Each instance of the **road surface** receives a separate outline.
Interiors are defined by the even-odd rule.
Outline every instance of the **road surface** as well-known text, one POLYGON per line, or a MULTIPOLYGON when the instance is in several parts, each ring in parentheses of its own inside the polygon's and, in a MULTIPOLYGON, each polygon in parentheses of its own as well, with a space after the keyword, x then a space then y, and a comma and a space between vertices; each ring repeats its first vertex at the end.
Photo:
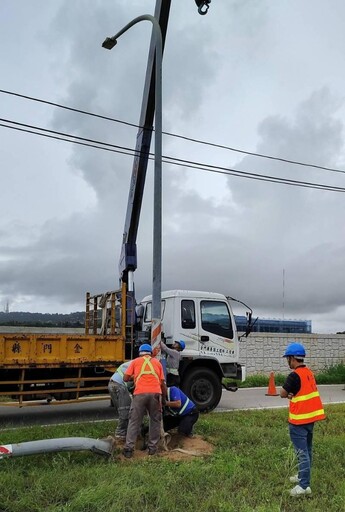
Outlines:
MULTIPOLYGON (((115 411, 109 404, 109 400, 101 400, 103 401, 85 402, 76 404, 60 405, 53 405, 49 404, 40 406, 19 408, 0 406, 0 429, 32 425, 42 425, 66 423, 75 423, 91 421, 115 419, 115 411)), ((251 388, 249 389, 240 389, 236 392, 223 391, 222 398, 216 412, 250 409, 287 407, 287 399, 282 399, 278 396, 266 396, 267 388, 251 388)), ((345 392, 344 385, 320 385, 318 387, 324 404, 337 403, 345 403, 345 392)))

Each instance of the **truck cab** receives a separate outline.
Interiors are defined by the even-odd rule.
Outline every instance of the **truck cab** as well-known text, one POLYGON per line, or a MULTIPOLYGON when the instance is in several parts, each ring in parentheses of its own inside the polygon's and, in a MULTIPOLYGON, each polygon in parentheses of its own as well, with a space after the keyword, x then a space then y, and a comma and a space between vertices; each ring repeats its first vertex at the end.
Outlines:
MULTIPOLYGON (((180 365, 181 387, 194 402, 202 412, 214 409, 220 401, 222 390, 222 378, 228 378, 245 380, 245 367, 239 363, 239 342, 231 304, 225 295, 208 292, 181 290, 162 291, 161 314, 163 339, 168 346, 175 341, 183 340, 186 345, 180 365)), ((140 326, 143 331, 149 331, 151 327, 151 320, 152 296, 146 296, 141 302, 138 310, 140 317, 140 326)))

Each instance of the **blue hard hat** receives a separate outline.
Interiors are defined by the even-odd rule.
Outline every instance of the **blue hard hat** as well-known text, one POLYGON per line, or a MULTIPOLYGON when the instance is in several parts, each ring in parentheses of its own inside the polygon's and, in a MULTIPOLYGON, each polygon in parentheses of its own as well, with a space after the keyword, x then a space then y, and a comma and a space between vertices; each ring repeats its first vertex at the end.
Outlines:
POLYGON ((302 344, 298 343, 291 343, 286 349, 284 354, 283 357, 290 357, 288 356, 299 357, 303 358, 306 356, 306 352, 304 347, 302 344))
POLYGON ((186 344, 185 346, 185 342, 182 340, 180 340, 175 343, 178 343, 180 346, 182 351, 183 349, 184 351, 186 344))
POLYGON ((144 344, 139 347, 139 353, 142 352, 147 352, 152 353, 152 346, 149 344, 144 344))

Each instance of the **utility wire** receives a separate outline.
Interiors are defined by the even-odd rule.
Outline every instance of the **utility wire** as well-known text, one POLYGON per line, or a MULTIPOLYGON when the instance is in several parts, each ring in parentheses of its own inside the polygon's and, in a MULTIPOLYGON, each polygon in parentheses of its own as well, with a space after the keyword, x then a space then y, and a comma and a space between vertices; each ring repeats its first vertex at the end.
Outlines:
MULTIPOLYGON (((301 166, 313 168, 330 172, 341 173, 345 173, 345 171, 340 169, 323 166, 274 156, 243 150, 229 146, 214 143, 181 135, 163 131, 162 133, 168 136, 185 140, 195 143, 209 146, 251 156, 268 159, 301 166)), ((139 125, 114 118, 67 106, 57 103, 9 91, 0 89, 0 93, 6 94, 41 103, 53 106, 74 112, 118 123, 137 128, 139 128, 139 125)))
MULTIPOLYGON (((294 186, 337 192, 345 192, 345 188, 318 183, 301 181, 249 172, 192 161, 177 158, 163 155, 163 162, 168 164, 190 168, 250 179, 294 186)), ((4 127, 10 129, 54 139, 102 150, 123 154, 130 156, 140 155, 140 151, 134 149, 72 135, 29 125, 0 118, 0 120, 9 124, 0 123, 0 127, 4 127), (38 132, 33 130, 39 130, 38 132)), ((153 154, 149 153, 149 159, 154 159, 153 154)))
POLYGON ((129 126, 138 128, 139 126, 133 123, 128 122, 114 118, 78 109, 60 104, 53 102, 37 98, 9 91, 0 89, 0 93, 6 94, 37 102, 53 106, 74 112, 110 121, 115 122, 129 126))
MULTIPOLYGON (((82 141, 101 146, 107 146, 115 148, 129 151, 133 151, 138 154, 140 154, 140 151, 134 150, 132 148, 124 147, 104 142, 86 138, 66 133, 48 129, 36 126, 18 122, 10 120, 4 118, 0 118, 0 122, 4 122, 13 125, 17 126, 19 131, 25 131, 31 133, 38 135, 43 135, 43 133, 37 133, 33 131, 25 130, 27 129, 34 130, 38 130, 42 132, 58 135, 59 137, 50 137, 53 138, 57 138, 59 141, 60 137, 65 137, 76 139, 78 141, 82 141), (21 130, 20 127, 26 128, 21 130)), ((0 126, 7 127, 12 127, 7 125, 1 124, 0 126)), ((60 140, 69 141, 66 139, 62 139, 60 140)), ((76 142, 71 140, 68 142, 76 142)), ((44 135, 47 137, 49 135, 44 135)), ((95 145, 91 147, 96 147, 95 145)))

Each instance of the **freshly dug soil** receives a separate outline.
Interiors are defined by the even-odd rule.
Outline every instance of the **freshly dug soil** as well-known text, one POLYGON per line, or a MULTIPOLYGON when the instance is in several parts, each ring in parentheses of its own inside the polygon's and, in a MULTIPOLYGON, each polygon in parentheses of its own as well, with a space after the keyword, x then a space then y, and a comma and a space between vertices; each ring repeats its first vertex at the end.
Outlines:
POLYGON ((195 435, 191 438, 181 435, 174 431, 170 431, 167 440, 167 450, 163 447, 163 443, 161 441, 159 450, 155 456, 149 456, 145 447, 144 440, 140 439, 138 441, 132 459, 126 459, 121 452, 125 442, 116 439, 115 444, 115 458, 117 454, 121 460, 133 460, 146 458, 161 457, 175 461, 180 460, 187 460, 196 457, 202 457, 212 454, 214 447, 212 444, 204 440, 201 436, 195 435))

